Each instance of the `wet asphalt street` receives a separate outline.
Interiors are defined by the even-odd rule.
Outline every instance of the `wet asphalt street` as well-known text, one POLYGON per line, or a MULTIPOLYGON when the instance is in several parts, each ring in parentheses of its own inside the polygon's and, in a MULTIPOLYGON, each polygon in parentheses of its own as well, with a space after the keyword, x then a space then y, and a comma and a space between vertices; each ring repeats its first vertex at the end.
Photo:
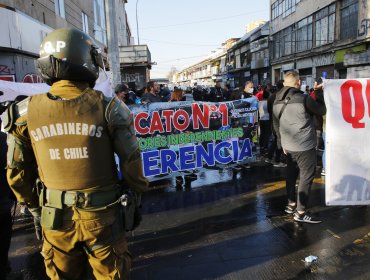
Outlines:
MULTIPOLYGON (((291 215, 285 215, 283 211, 286 203, 284 176, 284 168, 276 168, 261 163, 236 172, 231 169, 211 170, 198 173, 198 179, 182 187, 176 187, 174 180, 157 181, 145 195, 143 201, 143 221, 140 227, 129 235, 129 248, 134 257, 134 262, 131 276, 133 280, 179 279, 370 279, 370 212, 368 207, 325 207, 324 177, 318 175, 311 191, 310 208, 324 222, 314 225, 294 222, 291 215), (304 262, 305 256, 317 256, 319 261, 309 264, 304 262)), ((10 256, 13 272, 9 279, 44 279, 42 259, 38 251, 41 245, 34 239, 32 224, 18 221, 15 226, 10 256)))

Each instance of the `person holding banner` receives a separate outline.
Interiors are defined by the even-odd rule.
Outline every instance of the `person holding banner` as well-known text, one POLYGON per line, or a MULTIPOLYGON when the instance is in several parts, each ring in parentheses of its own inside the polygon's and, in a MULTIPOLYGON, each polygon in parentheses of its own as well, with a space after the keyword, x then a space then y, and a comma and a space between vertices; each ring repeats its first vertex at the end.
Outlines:
MULTIPOLYGON (((325 124, 325 117, 316 115, 314 117, 317 135, 317 151, 322 151, 322 168, 321 175, 325 177, 325 130, 324 132, 325 124)), ((323 93, 323 84, 318 84, 316 81, 314 84, 314 89, 312 93, 309 95, 315 100, 316 100, 316 96, 319 92, 323 93)))
POLYGON ((316 135, 316 130, 313 116, 316 115, 322 116, 326 113, 326 109, 322 93, 318 93, 316 97, 316 101, 311 97, 303 93, 300 89, 300 81, 299 74, 295 71, 288 71, 284 77, 284 86, 276 95, 273 107, 273 123, 278 139, 278 146, 283 148, 284 153, 287 155, 287 172, 286 185, 288 204, 285 209, 285 213, 294 214, 294 220, 298 222, 313 223, 320 223, 321 221, 310 214, 307 210, 310 190, 312 185, 316 170, 316 144, 317 140, 316 135), (296 193, 296 181, 299 175, 298 191, 296 193))
MULTIPOLYGON (((190 185, 191 181, 196 180, 198 177, 195 171, 188 171, 186 172, 180 172, 180 174, 183 173, 184 175, 185 176, 181 175, 176 176, 175 183, 176 181, 176 187, 181 188, 184 182, 185 182, 185 187, 190 187, 190 185)), ((172 92, 170 100, 167 102, 179 102, 183 100, 184 94, 182 89, 178 88, 172 92)), ((176 133, 181 133, 178 131, 176 131, 176 133)))
POLYGON ((134 130, 131 112, 125 104, 117 98, 105 97, 102 92, 94 90, 93 87, 99 75, 99 68, 105 69, 100 53, 90 37, 81 31, 73 28, 61 28, 50 33, 43 39, 40 49, 40 57, 37 61, 37 66, 43 78, 51 87, 48 93, 35 95, 9 107, 5 114, 4 129, 8 134, 7 180, 18 200, 27 204, 34 218, 36 232, 42 231, 43 246, 42 251, 47 275, 52 279, 85 279, 88 265, 96 279, 127 279, 131 263, 125 232, 133 229, 141 219, 135 207, 140 205, 141 193, 147 189, 148 183, 143 173, 140 151, 134 130), (119 184, 114 156, 114 152, 118 155, 120 162, 120 169, 125 181, 119 184))

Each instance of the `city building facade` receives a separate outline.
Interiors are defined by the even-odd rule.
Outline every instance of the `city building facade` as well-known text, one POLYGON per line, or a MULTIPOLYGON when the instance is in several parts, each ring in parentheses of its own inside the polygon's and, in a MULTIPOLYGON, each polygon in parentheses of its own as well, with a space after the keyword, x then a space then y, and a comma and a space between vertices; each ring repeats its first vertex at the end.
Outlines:
POLYGON ((119 72, 120 67, 119 63, 118 50, 119 45, 130 45, 133 41, 127 20, 125 6, 126 0, 34 0, 30 1, 16 0, 1 0, 0 3, 0 42, 0 80, 34 83, 43 81, 36 71, 35 61, 39 56, 39 51, 40 43, 47 34, 57 28, 70 27, 79 29, 90 35, 101 50, 106 63, 107 69, 119 72), (114 46, 116 46, 117 52, 114 51, 114 46), (117 22, 119 27, 115 27, 117 22))
POLYGON ((250 44, 249 40, 250 32, 248 32, 227 51, 227 63, 228 79, 228 83, 233 87, 242 87, 246 80, 251 80, 251 74, 250 69, 251 61, 250 44))
MULTIPOLYGON (((226 54, 219 58, 219 73, 217 77, 222 76, 222 81, 230 84, 234 87, 240 87, 248 80, 253 81, 255 85, 270 83, 274 84, 283 77, 284 73, 290 70, 298 70, 302 81, 302 85, 312 87, 316 81, 321 82, 321 78, 353 78, 370 77, 370 1, 366 0, 270 0, 270 23, 259 22, 247 25, 251 28, 258 27, 251 32, 250 28, 245 35, 226 50, 226 54)), ((179 72, 176 76, 175 83, 189 82, 194 75, 206 78, 212 76, 210 72, 211 60, 203 60, 179 72)))
POLYGON ((270 25, 272 82, 274 83, 283 77, 284 72, 295 69, 299 71, 303 85, 313 86, 315 81, 320 81, 320 78, 346 78, 369 77, 369 71, 365 66, 370 64, 369 53, 370 22, 369 17, 369 0, 271 0, 271 20, 270 25))
POLYGON ((261 85, 271 83, 270 63, 269 40, 269 22, 268 22, 257 28, 251 35, 250 38, 251 66, 250 67, 251 74, 251 78, 252 82, 256 85, 261 85))
POLYGON ((195 84, 209 87, 214 85, 218 81, 222 82, 226 82, 230 79, 232 79, 231 75, 228 72, 228 67, 229 67, 227 54, 229 49, 240 39, 238 38, 231 38, 222 44, 222 46, 211 54, 199 62, 178 72, 174 77, 172 82, 184 88, 194 86, 195 84))
POLYGON ((206 58, 199 62, 177 73, 174 78, 174 83, 183 87, 190 86, 195 84, 207 86, 212 86, 217 82, 224 84, 230 84, 231 87, 243 87, 246 81, 250 81, 255 80, 256 85, 262 83, 266 83, 270 82, 269 48, 268 41, 269 28, 265 21, 259 20, 248 24, 246 28, 247 32, 242 38, 232 38, 223 43, 221 47, 206 58), (253 43, 253 50, 251 50, 251 39, 253 43))
POLYGON ((151 58, 151 54, 147 45, 138 45, 124 46, 120 45, 119 48, 119 59, 120 65, 121 81, 128 84, 131 88, 140 89, 146 86, 147 83, 150 79, 150 71, 152 64, 151 58))

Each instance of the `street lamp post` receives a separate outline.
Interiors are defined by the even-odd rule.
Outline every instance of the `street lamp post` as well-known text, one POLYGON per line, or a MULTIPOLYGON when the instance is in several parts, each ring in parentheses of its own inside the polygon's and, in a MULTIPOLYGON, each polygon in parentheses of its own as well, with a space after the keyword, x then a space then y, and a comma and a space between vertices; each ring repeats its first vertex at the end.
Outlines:
POLYGON ((137 32, 138 41, 138 45, 140 45, 139 30, 138 23, 138 19, 137 8, 139 0, 137 0, 136 3, 136 18, 137 32))

